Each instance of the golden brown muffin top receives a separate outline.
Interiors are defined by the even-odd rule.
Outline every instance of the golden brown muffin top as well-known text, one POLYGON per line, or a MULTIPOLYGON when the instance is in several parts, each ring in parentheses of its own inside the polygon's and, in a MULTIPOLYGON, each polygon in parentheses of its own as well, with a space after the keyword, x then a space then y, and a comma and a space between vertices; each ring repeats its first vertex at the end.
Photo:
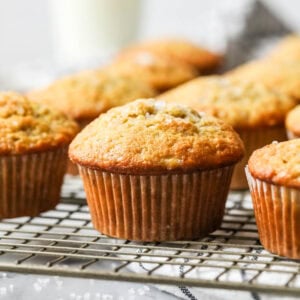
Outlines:
POLYGON ((25 97, 13 92, 0 92, 0 155, 9 155, 31 153, 49 150, 65 145, 69 144, 78 131, 78 127, 76 123, 68 118, 63 113, 53 110, 51 110, 47 107, 37 103, 31 102, 25 97))
POLYGON ((166 56, 159 55, 144 51, 140 51, 118 58, 109 66, 109 70, 114 73, 135 76, 143 79, 156 90, 160 91, 164 91, 196 77, 198 73, 195 68, 178 60, 174 60, 166 56))
POLYGON ((298 136, 300 136, 300 105, 298 105, 292 110, 288 113, 286 120, 286 128, 295 135, 298 136))
POLYGON ((270 60, 264 60, 253 61, 236 68, 227 73, 227 77, 256 81, 264 84, 270 88, 286 94, 291 97, 293 97, 299 101, 300 101, 300 62, 288 61, 283 61, 277 62, 273 60, 269 59, 270 60))
POLYGON ((244 150, 242 142, 232 127, 217 119, 197 112, 185 106, 170 104, 152 99, 142 99, 111 110, 96 119, 80 132, 70 145, 69 155, 72 161, 84 166, 108 171, 135 174, 150 174, 191 171, 199 169, 215 168, 236 163, 242 158, 244 150))
POLYGON ((251 156, 248 163, 249 171, 255 178, 275 184, 279 185, 283 185, 289 187, 300 188, 300 139, 295 139, 288 141, 279 143, 275 142, 262 148, 255 151, 251 156))
POLYGON ((49 105, 63 112, 78 121, 89 120, 97 117, 100 113, 104 112, 113 107, 121 105, 141 97, 151 97, 156 94, 152 88, 144 81, 136 77, 129 76, 118 74, 113 74, 100 70, 91 70, 68 76, 56 81, 49 86, 41 90, 30 92, 29 96, 32 100, 49 105))
POLYGON ((248 128, 269 126, 273 126, 284 123, 285 117, 288 111, 296 105, 296 101, 292 98, 274 91, 257 82, 232 79, 220 76, 210 76, 206 77, 201 77, 184 84, 159 96, 158 98, 167 102, 172 102, 181 104, 185 104, 190 106, 198 111, 203 111, 221 119, 230 124, 235 128, 248 128))
POLYGON ((183 39, 169 38, 159 39, 143 42, 139 44, 133 45, 123 51, 120 55, 126 55, 133 52, 146 51, 159 55, 164 55, 174 60, 174 59, 190 65, 195 67, 202 73, 213 71, 221 65, 223 59, 221 55, 208 50, 198 46, 191 42, 183 39))
POLYGON ((278 62, 281 61, 300 61, 300 36, 295 34, 291 34, 293 35, 289 35, 282 39, 280 41, 272 50, 268 55, 268 59, 271 59, 278 62))

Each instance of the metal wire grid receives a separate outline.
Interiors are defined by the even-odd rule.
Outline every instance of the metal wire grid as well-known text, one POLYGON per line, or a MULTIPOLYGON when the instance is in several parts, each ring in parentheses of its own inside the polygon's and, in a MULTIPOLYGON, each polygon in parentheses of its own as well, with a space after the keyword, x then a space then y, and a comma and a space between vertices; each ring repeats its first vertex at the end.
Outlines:
POLYGON ((67 179, 62 194, 62 203, 57 206, 55 210, 44 213, 38 217, 32 218, 27 217, 3 220, 0 224, 0 270, 19 272, 108 279, 141 282, 232 289, 300 295, 300 262, 284 259, 266 252, 259 242, 249 194, 247 193, 230 193, 224 221, 220 229, 200 241, 183 241, 164 243, 140 243, 110 238, 93 230, 88 209, 85 203, 85 196, 80 181, 67 179))

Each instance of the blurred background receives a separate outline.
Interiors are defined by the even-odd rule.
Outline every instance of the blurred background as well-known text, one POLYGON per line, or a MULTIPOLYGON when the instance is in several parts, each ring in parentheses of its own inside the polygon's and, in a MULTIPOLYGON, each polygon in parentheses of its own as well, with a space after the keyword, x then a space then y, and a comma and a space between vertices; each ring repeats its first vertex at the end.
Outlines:
MULTIPOLYGON (((47 74, 59 70, 83 66, 102 61, 120 48, 135 41, 152 37, 167 36, 183 36, 214 50, 226 52, 228 40, 237 33, 245 30, 243 20, 253 5, 259 1, 251 0, 236 1, 228 0, 188 0, 56 0, 0 0, 0 84, 3 72, 14 72, 15 68, 25 70, 30 73, 27 67, 29 63, 32 69, 47 69, 47 74)), ((292 30, 300 30, 300 21, 298 14, 300 7, 300 2, 296 0, 263 0, 258 3, 263 4, 292 30)), ((41 82, 48 81, 43 71, 41 76, 36 76, 36 80, 41 82)), ((255 18, 251 15, 251 22, 256 23, 255 18)))

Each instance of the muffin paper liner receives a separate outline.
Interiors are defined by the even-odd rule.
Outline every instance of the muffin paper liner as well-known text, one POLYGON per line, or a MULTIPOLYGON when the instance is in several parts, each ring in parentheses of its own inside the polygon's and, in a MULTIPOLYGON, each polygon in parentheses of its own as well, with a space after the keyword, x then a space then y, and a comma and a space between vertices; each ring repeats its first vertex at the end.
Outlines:
POLYGON ((5 156, 0 157, 0 218, 11 218, 23 216, 35 216, 44 211, 54 208, 60 200, 60 191, 66 167, 67 159, 67 148, 65 147, 56 150, 38 153, 21 155, 5 156))
POLYGON ((139 241, 159 241, 189 239, 196 239, 216 230, 221 224, 233 169, 233 165, 208 171, 199 171, 191 173, 160 175, 127 175, 110 173, 79 166, 79 170, 83 180, 94 227, 101 232, 110 236, 139 241))
POLYGON ((268 250, 273 253, 295 259, 300 259, 300 190, 276 185, 254 178, 246 167, 246 173, 251 193, 260 240, 263 246, 268 250))
POLYGON ((233 173, 232 180, 230 185, 230 189, 247 189, 248 185, 244 170, 253 151, 262 147, 274 141, 283 141, 287 139, 286 134, 285 128, 283 127, 270 127, 255 129, 238 129, 236 130, 240 136, 240 137, 244 143, 245 147, 245 154, 243 158, 236 166, 233 173))

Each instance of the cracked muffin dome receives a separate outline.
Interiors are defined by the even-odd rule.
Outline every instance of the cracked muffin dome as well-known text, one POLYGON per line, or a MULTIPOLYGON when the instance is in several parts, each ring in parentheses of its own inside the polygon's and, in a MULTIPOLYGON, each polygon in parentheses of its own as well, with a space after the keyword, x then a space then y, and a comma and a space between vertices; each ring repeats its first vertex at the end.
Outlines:
POLYGON ((279 143, 275 142, 262 148, 255 151, 250 158, 248 165, 249 170, 252 176, 264 181, 278 185, 282 185, 288 187, 300 188, 300 139, 296 139, 292 140, 279 143))
POLYGON ((227 122, 235 128, 251 128, 280 125, 284 123, 286 114, 296 105, 296 100, 273 90, 260 83, 241 79, 241 80, 218 76, 210 76, 206 77, 201 77, 182 85, 159 96, 158 98, 165 101, 188 105, 199 111, 203 111, 227 122))
POLYGON ((77 124, 62 113, 55 110, 52 110, 45 106, 37 103, 31 102, 25 97, 19 94, 12 92, 0 92, 0 155, 8 155, 32 153, 53 149, 64 145, 68 145, 76 134, 78 130, 77 124))
POLYGON ((242 142, 231 126, 226 124, 222 121, 198 112, 185 106, 170 104, 152 99, 141 99, 120 107, 112 109, 95 120, 79 133, 70 145, 69 156, 73 162, 88 167, 102 170, 127 174, 152 174, 175 171, 189 171, 220 167, 226 165, 234 164, 242 158, 244 151, 242 142))
POLYGON ((155 95, 155 91, 143 80, 132 76, 118 74, 114 74, 101 70, 90 70, 65 77, 56 81, 46 88, 39 90, 30 92, 28 96, 33 100, 53 107, 63 112, 78 121, 90 121, 102 113, 113 107, 121 105, 141 97, 151 97, 155 95))

